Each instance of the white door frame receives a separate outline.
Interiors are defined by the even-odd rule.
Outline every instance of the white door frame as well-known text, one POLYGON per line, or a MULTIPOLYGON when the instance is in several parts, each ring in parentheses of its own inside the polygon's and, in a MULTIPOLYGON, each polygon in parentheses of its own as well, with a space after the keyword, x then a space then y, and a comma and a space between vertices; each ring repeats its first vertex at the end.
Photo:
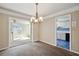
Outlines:
MULTIPOLYGON (((65 50, 70 50, 71 52, 71 50, 72 46, 71 48, 72 43, 72 34, 71 36, 72 32, 72 29, 71 31, 72 27, 72 23, 71 14, 66 14, 69 15, 70 21, 70 39, 69 46, 70 48, 65 50)), ((59 47, 57 45, 57 25, 56 24, 57 18, 55 18, 55 46, 59 47)), ((58 47, 64 49, 66 48, 58 47)), ((63 15, 61 16, 66 16, 64 15, 63 15)))
MULTIPOLYGON (((10 37, 12 35, 10 30, 11 28, 10 24, 11 24, 10 20, 15 20, 13 19, 18 20, 22 20, 20 18, 9 17, 9 26, 8 24, 9 28, 9 47, 10 47, 11 39, 13 40, 14 39, 10 37)), ((32 26, 30 21, 25 19, 23 19, 24 21, 28 21, 30 24, 30 38, 32 42, 32 26)))

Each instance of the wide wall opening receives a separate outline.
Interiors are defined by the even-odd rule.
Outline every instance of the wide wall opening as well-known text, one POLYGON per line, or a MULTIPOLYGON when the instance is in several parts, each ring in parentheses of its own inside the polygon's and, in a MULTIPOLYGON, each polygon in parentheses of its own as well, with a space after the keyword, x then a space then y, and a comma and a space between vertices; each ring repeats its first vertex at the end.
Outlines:
POLYGON ((12 19, 12 17, 9 21, 9 45, 10 47, 22 45, 27 43, 31 41, 31 28, 30 21, 25 20, 21 19, 12 19))

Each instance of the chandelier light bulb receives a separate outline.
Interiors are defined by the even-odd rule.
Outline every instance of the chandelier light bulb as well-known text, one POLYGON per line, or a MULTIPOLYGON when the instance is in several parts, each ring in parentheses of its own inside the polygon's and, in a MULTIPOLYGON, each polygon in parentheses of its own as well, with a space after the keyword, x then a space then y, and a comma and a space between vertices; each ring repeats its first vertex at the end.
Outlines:
POLYGON ((41 21, 42 23, 43 19, 42 17, 41 17, 39 17, 39 21, 41 21))
POLYGON ((36 19, 33 21, 37 23, 38 21, 38 19, 36 19))

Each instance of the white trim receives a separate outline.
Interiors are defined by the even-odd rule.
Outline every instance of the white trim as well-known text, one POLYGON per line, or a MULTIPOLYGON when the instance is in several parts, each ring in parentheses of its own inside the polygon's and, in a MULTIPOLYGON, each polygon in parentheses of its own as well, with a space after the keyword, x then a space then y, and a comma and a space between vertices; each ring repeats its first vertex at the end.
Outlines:
POLYGON ((31 23, 31 36, 32 42, 34 42, 33 37, 33 23, 31 23))
POLYGON ((50 45, 54 45, 55 47, 55 44, 52 44, 42 40, 38 40, 41 42, 43 42, 50 45))
POLYGON ((71 21, 72 23, 71 15, 72 14, 69 15, 70 21, 70 52, 72 49, 72 24, 71 21))
POLYGON ((45 19, 57 16, 63 14, 65 14, 70 13, 75 11, 79 11, 79 6, 76 6, 65 10, 63 10, 59 12, 46 16, 43 18, 45 19))
POLYGON ((79 52, 77 52, 72 50, 70 51, 78 54, 79 54, 79 52))
POLYGON ((56 40, 57 39, 56 36, 57 35, 56 32, 57 29, 56 28, 57 27, 56 24, 56 17, 55 19, 55 47, 57 45, 56 40))
POLYGON ((79 54, 78 52, 71 50, 70 50, 63 48, 57 46, 53 44, 48 43, 44 41, 40 41, 50 45, 55 46, 55 47, 63 49, 74 53, 79 54))
MULTIPOLYGON (((70 48, 69 49, 71 52, 71 44, 72 46, 71 41, 71 14, 66 14, 69 16, 70 22, 69 20, 70 24, 70 33, 69 31, 70 35, 70 41, 69 44, 70 42, 69 46, 70 48)), ((56 26, 57 28, 56 24, 57 18, 56 20, 57 16, 55 19, 55 41, 57 40, 57 29, 56 26)), ((57 42, 55 42, 55 45, 57 46, 57 42)), ((61 15, 64 16, 66 15, 61 15)), ((59 15, 58 17, 60 17, 59 15)), ((61 46, 60 48, 62 48, 61 46)), ((65 49, 65 48, 64 47, 64 49, 65 49)), ((67 50, 68 50, 68 49, 67 48, 67 50)))
MULTIPOLYGON (((6 8, 0 7, 0 13, 7 14, 11 15, 18 16, 30 19, 31 15, 24 14, 19 12, 14 11, 6 8)), ((64 14, 70 13, 76 11, 78 11, 79 10, 79 6, 77 6, 64 10, 61 11, 47 16, 43 17, 45 19, 59 15, 64 14)))
POLYGON ((29 15, 18 12, 8 9, 1 7, 0 8, 0 13, 9 15, 18 16, 23 18, 30 19, 31 16, 29 15))
POLYGON ((53 45, 56 47, 69 51, 75 53, 79 54, 78 52, 71 50, 70 50, 60 47, 53 45))
MULTIPOLYGON (((29 15, 18 12, 8 9, 1 7, 0 8, 0 13, 11 15, 23 17, 29 19, 30 19, 31 15, 29 15)), ((79 10, 79 6, 77 6, 64 10, 61 11, 47 16, 43 17, 45 19, 59 15, 64 14, 70 13, 76 11, 78 11, 79 10)))
POLYGON ((6 48, 1 48, 0 51, 6 49, 10 48, 8 47, 4 47, 6 48))
POLYGON ((13 40, 13 38, 10 38, 11 35, 12 37, 12 34, 10 30, 11 25, 10 27, 11 24, 9 23, 13 23, 9 21, 12 20, 16 20, 25 22, 29 22, 30 28, 30 39, 32 42, 32 38, 31 35, 32 37, 31 30, 31 22, 27 20, 14 17, 9 17, 8 19, 9 25, 8 23, 9 28, 9 47, 11 47, 11 43, 13 40))
POLYGON ((30 39, 32 42, 32 25, 30 21, 29 20, 30 25, 29 23, 30 27, 30 39))

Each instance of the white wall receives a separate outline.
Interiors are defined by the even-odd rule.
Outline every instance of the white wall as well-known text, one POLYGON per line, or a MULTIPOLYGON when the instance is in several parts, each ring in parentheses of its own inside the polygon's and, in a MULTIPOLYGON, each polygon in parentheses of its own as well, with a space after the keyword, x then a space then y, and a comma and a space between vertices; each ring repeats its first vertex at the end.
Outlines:
MULTIPOLYGON (((44 19, 44 22, 39 25, 40 24, 33 24, 33 25, 32 29, 33 27, 32 33, 33 31, 33 36, 32 36, 34 40, 34 41, 38 41, 39 40, 47 43, 53 45, 55 45, 55 41, 56 43, 55 38, 55 19, 53 18, 47 18, 49 19, 44 19)), ((9 35, 8 28, 8 17, 6 15, 2 14, 0 14, 0 49, 7 47, 8 47, 9 40, 9 36, 7 35, 9 35)), ((79 11, 77 12, 72 13, 72 17, 73 16, 72 18, 74 21, 75 19, 77 23, 77 27, 73 28, 72 29, 72 43, 71 41, 72 45, 72 50, 78 52, 79 52, 79 11)))
POLYGON ((72 50, 78 52, 79 52, 79 11, 75 12, 73 12, 71 18, 72 16, 72 22, 76 22, 76 24, 72 23, 73 27, 72 25, 72 43, 71 41, 72 45, 72 50))
MULTIPOLYGON (((19 18, 20 20, 20 17, 16 16, 17 17, 10 15, 12 16, 4 14, 1 13, 0 16, 0 50, 5 49, 3 48, 9 47, 9 39, 11 39, 11 36, 9 36, 10 32, 9 31, 9 17, 15 18, 19 18)), ((31 30, 33 41, 38 41, 39 40, 38 36, 39 38, 38 34, 39 28, 39 24, 35 23, 36 24, 32 24, 32 29, 31 27, 32 32, 31 30)), ((22 19, 22 18, 21 17, 21 19, 22 19)), ((23 17, 23 19, 24 19, 24 18, 23 17)), ((26 19, 27 21, 27 18, 26 19)))
POLYGON ((32 23, 32 40, 35 41, 39 41, 39 37, 38 34, 39 36, 38 30, 39 32, 39 24, 37 23, 32 23))
POLYGON ((7 16, 6 16, 2 14, 0 14, 0 50, 8 47, 9 45, 9 32, 8 28, 9 30, 8 26, 9 22, 8 24, 8 20, 7 16))
POLYGON ((51 19, 45 19, 40 25, 40 33, 39 31, 40 35, 40 41, 46 42, 46 43, 50 44, 55 45, 55 22, 54 18, 49 18, 51 19))
MULTIPOLYGON (((56 26, 55 19, 53 18, 49 19, 51 18, 44 20, 45 21, 41 24, 40 25, 40 41, 42 41, 49 44, 53 45, 57 45, 54 43, 56 43, 55 36, 55 24, 56 26)), ((75 26, 71 28, 72 32, 71 30, 71 51, 74 51, 79 53, 79 11, 77 11, 69 14, 73 15, 71 16, 71 20, 72 22, 75 21, 76 23, 77 24, 72 24, 75 26)), ((63 15, 63 14, 62 13, 62 15, 63 15)))

